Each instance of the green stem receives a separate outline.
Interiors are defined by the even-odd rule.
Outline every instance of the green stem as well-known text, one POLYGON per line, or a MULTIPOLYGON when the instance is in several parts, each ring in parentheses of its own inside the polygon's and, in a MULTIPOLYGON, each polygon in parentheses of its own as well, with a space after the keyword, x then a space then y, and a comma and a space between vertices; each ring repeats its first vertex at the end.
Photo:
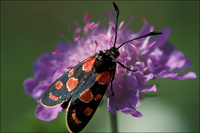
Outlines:
POLYGON ((116 114, 112 115, 114 114, 109 113, 110 115, 110 122, 111 128, 111 132, 117 133, 118 132, 117 129, 117 121, 116 114))

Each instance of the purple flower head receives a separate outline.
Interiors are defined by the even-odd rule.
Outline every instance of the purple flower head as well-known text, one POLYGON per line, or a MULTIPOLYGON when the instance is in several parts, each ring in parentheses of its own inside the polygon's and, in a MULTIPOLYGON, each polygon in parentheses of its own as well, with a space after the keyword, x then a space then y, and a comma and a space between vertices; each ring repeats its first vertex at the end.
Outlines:
MULTIPOLYGON (((127 43, 119 49, 120 56, 116 59, 130 69, 137 69, 137 72, 131 72, 117 64, 115 77, 113 83, 113 90, 116 95, 112 96, 110 84, 107 90, 108 95, 107 100, 108 105, 107 106, 109 111, 114 114, 118 110, 126 114, 130 114, 136 117, 140 117, 144 116, 134 108, 140 106, 139 92, 142 93, 149 91, 154 92, 156 91, 156 85, 150 86, 143 85, 149 81, 149 80, 157 78, 168 78, 176 80, 179 80, 196 78, 196 74, 192 72, 188 72, 180 75, 174 72, 170 72, 173 70, 183 70, 191 66, 190 60, 184 56, 182 52, 175 50, 172 44, 168 43, 167 39, 170 33, 169 27, 162 30, 163 34, 156 37, 148 37, 140 39, 127 43)), ((64 111, 60 105, 50 108, 45 107, 41 105, 40 100, 43 94, 54 81, 66 72, 85 59, 100 50, 112 48, 114 42, 115 28, 113 13, 104 12, 104 14, 110 21, 108 22, 109 26, 107 27, 100 26, 100 23, 90 22, 88 13, 85 14, 83 20, 85 24, 82 28, 76 20, 72 23, 75 28, 74 34, 75 34, 74 42, 70 42, 66 44, 62 42, 58 43, 55 49, 52 53, 43 53, 36 61, 33 68, 34 72, 34 76, 25 80, 23 85, 26 93, 35 99, 38 104, 35 113, 37 118, 45 121, 49 121, 55 119, 59 113, 64 111)), ((128 28, 126 24, 131 22, 134 18, 130 16, 128 22, 123 21, 119 24, 118 31, 118 36, 116 44, 116 47, 126 41, 153 31, 153 26, 151 25, 143 18, 144 25, 138 33, 128 28)), ((71 31, 71 23, 67 21, 67 29, 71 31)), ((60 30, 58 32, 61 37, 64 37, 60 30)))

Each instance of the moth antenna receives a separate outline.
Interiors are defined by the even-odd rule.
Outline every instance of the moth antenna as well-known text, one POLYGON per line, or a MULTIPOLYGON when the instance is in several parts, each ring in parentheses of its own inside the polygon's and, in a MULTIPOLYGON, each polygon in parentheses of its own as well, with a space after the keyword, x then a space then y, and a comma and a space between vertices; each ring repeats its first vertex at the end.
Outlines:
POLYGON ((116 23, 118 23, 119 9, 117 5, 113 2, 113 5, 115 9, 115 16, 116 14, 115 19, 115 35, 114 46, 112 47, 115 47, 116 42, 117 38, 117 34, 118 24, 116 23))
POLYGON ((139 37, 129 40, 121 44, 117 49, 118 49, 124 45, 125 44, 134 40, 135 40, 146 37, 150 36, 164 34, 161 32, 152 31, 154 32, 149 32, 149 33, 139 37))

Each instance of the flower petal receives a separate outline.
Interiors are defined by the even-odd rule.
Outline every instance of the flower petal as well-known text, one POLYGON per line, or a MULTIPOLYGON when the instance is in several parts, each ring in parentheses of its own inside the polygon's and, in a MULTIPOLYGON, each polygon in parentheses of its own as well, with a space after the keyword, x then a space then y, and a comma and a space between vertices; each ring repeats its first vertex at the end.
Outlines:
POLYGON ((153 73, 155 72, 155 67, 151 59, 149 59, 151 58, 147 59, 147 65, 149 69, 150 72, 153 73))
POLYGON ((176 80, 191 79, 192 79, 196 78, 196 74, 193 72, 188 72, 184 74, 178 75, 178 74, 174 72, 170 72, 165 70, 161 72, 154 76, 157 78, 168 78, 176 80))
POLYGON ((134 72, 132 75, 134 75, 137 79, 137 81, 139 85, 144 83, 144 78, 145 80, 144 75, 144 73, 140 71, 136 71, 138 72, 134 72))
POLYGON ((141 104, 141 102, 139 98, 139 90, 135 89, 131 89, 129 93, 131 94, 129 100, 126 101, 128 102, 129 101, 131 104, 132 105, 136 107, 139 107, 141 104))
POLYGON ((56 118, 57 118, 59 112, 61 112, 63 110, 61 106, 58 106, 50 108, 44 107, 43 105, 39 104, 36 109, 35 114, 38 119, 45 121, 50 121, 56 118))
POLYGON ((32 93, 32 96, 39 104, 40 100, 40 99, 45 91, 48 89, 52 82, 50 82, 49 80, 45 80, 40 82, 37 84, 37 87, 36 85, 32 93))
POLYGON ((178 75, 175 77, 170 79, 178 80, 191 79, 195 79, 197 77, 195 73, 193 72, 187 72, 187 73, 179 75, 178 75))
POLYGON ((162 30, 162 32, 163 34, 158 36, 156 39, 156 42, 153 47, 158 47, 164 44, 164 42, 165 44, 171 32, 171 29, 169 27, 162 30))
POLYGON ((26 79, 23 84, 25 91, 28 95, 32 96, 32 93, 34 89, 38 84, 38 82, 35 78, 31 77, 27 79, 26 79))
POLYGON ((127 76, 127 77, 128 82, 133 86, 131 87, 135 87, 134 88, 138 86, 138 84, 137 80, 135 76, 127 76))
POLYGON ((174 45, 168 42, 164 42, 166 43, 159 48, 163 51, 166 56, 170 55, 175 49, 174 45))
POLYGON ((178 51, 173 51, 170 56, 168 60, 165 65, 171 69, 169 70, 183 70, 188 67, 192 65, 191 64, 190 60, 186 58, 182 52, 178 51))
POLYGON ((177 76, 178 74, 174 72, 170 72, 166 70, 164 70, 162 71, 154 76, 156 77, 154 78, 173 78, 177 76))
POLYGON ((144 76, 144 80, 143 84, 147 83, 149 80, 153 79, 154 75, 153 73, 150 73, 144 76))
POLYGON ((142 27, 139 32, 138 36, 141 36, 146 34, 150 32, 151 26, 152 25, 146 25, 142 27))
POLYGON ((118 83, 118 87, 115 87, 121 89, 123 88, 125 90, 123 91, 128 90, 129 90, 129 83, 123 78, 119 78, 116 82, 118 83))
POLYGON ((141 93, 148 92, 156 92, 157 91, 156 86, 156 85, 151 86, 141 85, 137 87, 134 89, 138 89, 141 93))
POLYGON ((130 114, 135 117, 143 117, 144 115, 138 111, 133 107, 126 107, 128 108, 120 109, 120 111, 126 114, 130 114))
POLYGON ((52 76, 55 71, 59 66, 55 64, 58 64, 58 60, 56 60, 56 57, 50 54, 46 54, 48 53, 44 54, 38 59, 34 65, 35 78, 40 79, 45 79, 49 77, 50 76, 52 76))

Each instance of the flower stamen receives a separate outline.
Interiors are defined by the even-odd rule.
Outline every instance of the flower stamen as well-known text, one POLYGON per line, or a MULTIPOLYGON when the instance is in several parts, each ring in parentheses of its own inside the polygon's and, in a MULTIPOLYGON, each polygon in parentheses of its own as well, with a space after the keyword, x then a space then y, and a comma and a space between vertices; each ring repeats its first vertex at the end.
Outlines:
POLYGON ((122 21, 119 26, 118 30, 121 30, 123 27, 125 23, 126 22, 122 21))
POLYGON ((101 34, 103 35, 101 36, 104 41, 107 42, 108 42, 108 40, 105 34, 101 34))
POLYGON ((148 47, 149 48, 153 46, 156 42, 156 41, 152 42, 148 47))
POLYGON ((74 40, 75 43, 77 40, 80 40, 80 35, 78 35, 74 40))
POLYGON ((88 23, 89 21, 90 16, 89 13, 85 13, 84 16, 84 23, 88 23))
POLYGON ((61 54, 58 49, 55 49, 52 53, 52 55, 57 55, 61 56, 61 54))

